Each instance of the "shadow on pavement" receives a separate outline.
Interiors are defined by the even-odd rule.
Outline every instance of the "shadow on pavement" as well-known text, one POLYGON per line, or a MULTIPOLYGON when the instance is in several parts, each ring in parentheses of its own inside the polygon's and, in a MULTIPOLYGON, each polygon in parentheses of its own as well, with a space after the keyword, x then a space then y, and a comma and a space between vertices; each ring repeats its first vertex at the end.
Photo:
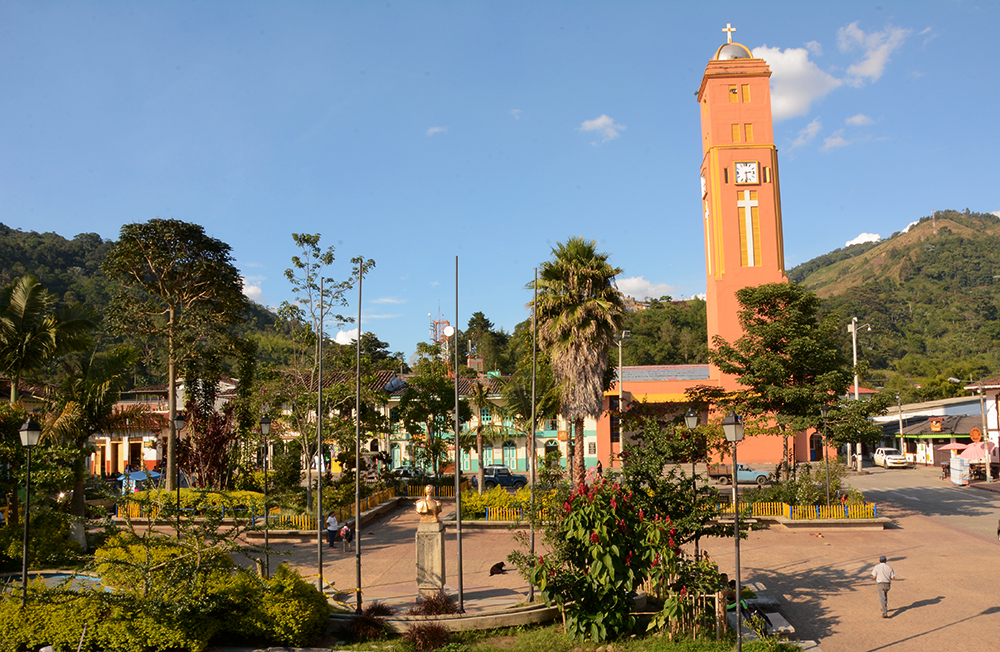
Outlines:
MULTIPOLYGON (((944 600, 944 596, 937 596, 936 598, 920 600, 914 602, 909 605, 893 610, 893 616, 898 615, 910 610, 933 605, 938 604, 944 600)), ((891 596, 891 590, 890 592, 890 598, 891 596)))

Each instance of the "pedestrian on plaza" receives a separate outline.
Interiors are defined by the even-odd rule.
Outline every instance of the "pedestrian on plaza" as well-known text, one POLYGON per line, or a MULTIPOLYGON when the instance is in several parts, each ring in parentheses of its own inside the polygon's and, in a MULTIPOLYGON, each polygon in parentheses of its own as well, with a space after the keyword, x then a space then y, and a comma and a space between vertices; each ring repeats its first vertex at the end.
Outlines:
POLYGON ((341 538, 343 542, 343 552, 347 552, 351 550, 354 537, 354 532, 346 522, 341 529, 341 538))
POLYGON ((330 511, 326 520, 326 526, 328 537, 328 543, 330 548, 334 548, 339 527, 339 522, 333 511, 330 511))
POLYGON ((888 618, 887 600, 887 596, 891 586, 891 582, 895 577, 893 568, 886 563, 886 558, 884 555, 880 557, 879 562, 872 570, 871 575, 876 582, 879 595, 881 609, 883 618, 888 618))

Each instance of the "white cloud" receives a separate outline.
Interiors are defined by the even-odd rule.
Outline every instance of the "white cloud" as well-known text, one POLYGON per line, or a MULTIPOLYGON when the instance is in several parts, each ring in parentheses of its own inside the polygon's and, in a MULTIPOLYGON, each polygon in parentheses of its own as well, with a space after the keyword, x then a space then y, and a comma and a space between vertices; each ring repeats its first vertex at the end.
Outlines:
POLYGON ((401 299, 393 297, 386 297, 382 298, 373 299, 372 303, 379 304, 403 304, 407 302, 405 299, 401 299))
POLYGON ((448 131, 448 127, 432 127, 427 130, 426 135, 429 137, 434 135, 438 133, 445 133, 448 131))
POLYGON ((919 223, 919 221, 914 221, 910 223, 902 230, 902 233, 907 233, 911 228, 919 223))
POLYGON ((817 117, 798 133, 796 138, 791 145, 789 149, 791 150, 808 143, 815 138, 822 128, 822 125, 819 117, 817 117))
POLYGON ((354 328, 346 331, 342 330, 339 331, 334 339, 338 344, 345 345, 350 344, 356 341, 358 336, 358 328, 354 328))
POLYGON ((870 117, 863 114, 858 114, 848 118, 845 121, 846 124, 856 126, 864 126, 873 124, 874 121, 870 117))
POLYGON ((753 49, 753 56, 766 60, 773 73, 770 79, 771 90, 772 118, 776 122, 793 117, 807 114, 813 101, 819 100, 835 89, 842 85, 843 81, 825 72, 809 59, 809 52, 804 48, 790 48, 783 51, 779 48, 770 48, 765 45, 753 49))
POLYGON ((595 131, 601 134, 603 138, 601 142, 606 142, 617 138, 626 128, 624 125, 616 124, 612 118, 604 114, 595 119, 584 121, 579 129, 580 131, 585 132, 595 131))
POLYGON ((245 277, 241 277, 243 288, 243 294, 248 298, 260 304, 262 296, 262 290, 259 281, 252 283, 245 277))
POLYGON ((365 320, 378 319, 392 319, 401 317, 402 315, 398 313, 396 314, 377 314, 379 313, 372 314, 366 313, 362 316, 365 320))
POLYGON ((647 297, 658 298, 665 295, 671 295, 676 289, 675 287, 664 283, 656 284, 645 280, 641 275, 637 277, 624 278, 616 280, 616 285, 621 292, 626 295, 641 300, 647 297))
POLYGON ((517 120, 519 120, 521 116, 522 111, 519 109, 512 109, 511 111, 510 109, 510 114, 517 120))
POLYGON ((827 150, 847 146, 853 141, 842 137, 843 130, 839 130, 825 139, 822 149, 827 150))
POLYGON ((806 49, 814 56, 822 56, 822 46, 819 42, 815 41, 810 41, 805 44, 806 49))
POLYGON ((857 21, 838 30, 838 45, 841 51, 848 52, 858 49, 864 50, 864 58, 847 69, 847 83, 860 88, 866 81, 877 81, 883 74, 891 54, 900 47, 911 33, 909 29, 888 26, 884 31, 867 33, 860 29, 857 21))
POLYGON ((999 218, 1000 218, 1000 210, 996 211, 994 211, 991 213, 999 218))
POLYGON ((881 240, 881 236, 879 234, 867 233, 861 233, 855 238, 845 243, 845 247, 868 242, 877 242, 881 240))

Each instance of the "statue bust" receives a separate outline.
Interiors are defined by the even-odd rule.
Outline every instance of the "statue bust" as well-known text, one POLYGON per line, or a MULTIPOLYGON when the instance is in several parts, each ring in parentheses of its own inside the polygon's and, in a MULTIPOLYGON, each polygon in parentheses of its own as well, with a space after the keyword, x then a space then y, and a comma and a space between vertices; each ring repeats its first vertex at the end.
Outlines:
POLYGON ((424 490, 424 497, 416 502, 416 512, 421 515, 420 522, 439 522, 438 514, 440 513, 441 509, 440 503, 434 499, 434 486, 427 484, 424 490))

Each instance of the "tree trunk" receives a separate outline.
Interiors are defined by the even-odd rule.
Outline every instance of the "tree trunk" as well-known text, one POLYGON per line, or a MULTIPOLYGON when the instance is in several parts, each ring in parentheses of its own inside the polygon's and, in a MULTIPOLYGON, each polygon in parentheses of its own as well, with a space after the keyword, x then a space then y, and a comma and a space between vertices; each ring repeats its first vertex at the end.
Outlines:
POLYGON ((176 391, 175 340, 173 328, 175 316, 174 308, 172 306, 169 311, 168 348, 168 417, 169 421, 168 429, 166 480, 166 491, 173 491, 177 489, 177 464, 176 455, 177 447, 176 443, 177 435, 174 425, 174 419, 176 415, 176 391))
POLYGON ((783 433, 783 443, 784 479, 786 482, 790 480, 791 474, 791 465, 789 461, 789 442, 787 433, 783 433))
POLYGON ((484 491, 484 486, 485 475, 483 466, 484 460, 484 440, 481 427, 477 429, 476 441, 478 461, 477 479, 478 485, 478 493, 481 495, 484 491))
POLYGON ((578 484, 584 482, 585 476, 585 471, 584 448, 585 443, 584 438, 584 419, 580 418, 575 421, 574 426, 575 447, 573 464, 574 468, 574 481, 578 484))

